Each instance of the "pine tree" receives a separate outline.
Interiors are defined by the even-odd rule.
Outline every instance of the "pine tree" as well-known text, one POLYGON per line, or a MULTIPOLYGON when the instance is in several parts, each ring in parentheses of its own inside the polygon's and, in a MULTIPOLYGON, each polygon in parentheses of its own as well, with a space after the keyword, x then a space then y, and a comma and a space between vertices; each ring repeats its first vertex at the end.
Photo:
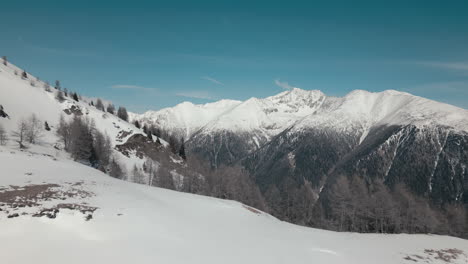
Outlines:
POLYGON ((60 90, 61 90, 61 85, 59 80, 56 80, 55 83, 55 89, 60 90))
POLYGON ((135 127, 140 128, 141 128, 140 124, 138 120, 134 120, 136 121, 134 123, 135 127))
POLYGON ((122 169, 118 162, 113 158, 110 163, 109 175, 115 178, 122 179, 124 178, 124 174, 122 169))
POLYGON ((106 109, 108 113, 114 114, 115 112, 115 107, 111 102, 107 107, 107 109, 106 109))
POLYGON ((180 157, 182 157, 185 161, 187 157, 186 158, 185 147, 184 138, 181 138, 181 145, 178 153, 180 157))
POLYGON ((3 63, 6 67, 8 64, 7 57, 6 56, 2 56, 3 62, 3 63))
POLYGON ((44 88, 47 92, 51 92, 50 86, 51 85, 47 82, 44 83, 44 88))
POLYGON ((77 93, 76 92, 72 94, 74 95, 72 96, 75 101, 78 102, 79 102, 79 99, 77 93))
POLYGON ((64 102, 65 100, 65 98, 63 92, 60 90, 58 90, 56 95, 56 99, 60 102, 64 102))
POLYGON ((104 106, 102 100, 98 98, 96 102, 96 105, 95 105, 98 110, 104 111, 104 106))
POLYGON ((126 121, 128 121, 128 115, 127 111, 125 107, 119 107, 117 112, 117 116, 123 120, 126 121))
POLYGON ((151 130, 147 129, 146 134, 148 139, 152 142, 153 142, 153 138, 151 130))
POLYGON ((177 139, 176 140, 175 136, 171 135, 169 137, 169 143, 172 153, 177 154, 179 150, 177 139))
POLYGON ((47 121, 46 120, 44 124, 44 128, 46 131, 50 131, 51 130, 49 125, 47 121))

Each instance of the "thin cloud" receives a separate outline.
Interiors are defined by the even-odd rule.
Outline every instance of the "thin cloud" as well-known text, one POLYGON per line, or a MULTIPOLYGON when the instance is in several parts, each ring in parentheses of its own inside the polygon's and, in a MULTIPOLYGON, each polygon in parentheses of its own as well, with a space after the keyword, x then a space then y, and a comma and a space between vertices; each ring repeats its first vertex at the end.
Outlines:
POLYGON ((416 64, 428 67, 440 68, 441 69, 459 71, 468 74, 468 61, 448 62, 427 61, 417 61, 416 64))
POLYGON ((149 91, 153 91, 156 89, 150 88, 149 88, 137 85, 119 84, 115 85, 112 85, 111 88, 115 89, 119 89, 136 90, 149 91))
POLYGON ((274 83, 278 86, 286 90, 291 90, 295 88, 298 88, 291 85, 287 82, 281 82, 281 81, 277 79, 273 81, 275 82, 274 83))
POLYGON ((455 93, 459 95, 462 94, 468 94, 468 81, 451 81, 449 82, 445 82, 429 83, 416 86, 407 88, 406 90, 408 91, 415 92, 421 92, 444 93, 455 93))
POLYGON ((210 93, 206 91, 183 91, 175 94, 176 96, 190 98, 200 99, 211 100, 215 100, 216 98, 210 93))
POLYGON ((224 85, 223 83, 215 79, 208 76, 204 76, 206 77, 201 77, 201 79, 206 80, 219 85, 224 85))
POLYGON ((19 35, 18 40, 25 48, 33 50, 37 52, 46 53, 53 55, 62 56, 84 57, 95 57, 98 55, 92 52, 77 50, 63 49, 59 48, 47 47, 42 46, 26 42, 21 35, 20 37, 19 35))

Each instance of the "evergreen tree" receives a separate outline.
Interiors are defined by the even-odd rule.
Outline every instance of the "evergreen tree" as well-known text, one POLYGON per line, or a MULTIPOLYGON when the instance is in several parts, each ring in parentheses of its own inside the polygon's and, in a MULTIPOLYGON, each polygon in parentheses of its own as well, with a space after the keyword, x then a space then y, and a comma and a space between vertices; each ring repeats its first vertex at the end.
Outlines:
POLYGON ((74 95, 72 96, 75 101, 78 102, 79 102, 79 99, 77 93, 76 92, 72 94, 74 95))
POLYGON ((140 124, 138 120, 134 120, 136 121, 134 123, 135 127, 140 128, 141 128, 140 124))
POLYGON ((27 71, 23 71, 22 73, 22 77, 23 79, 27 79, 28 77, 27 73, 25 72, 27 71))
POLYGON ((184 138, 181 138, 181 145, 178 153, 180 157, 182 157, 185 161, 187 157, 186 158, 185 147, 184 138))
POLYGON ((109 175, 115 178, 122 179, 124 178, 124 174, 122 169, 118 162, 114 159, 112 159, 110 163, 109 175))
POLYGON ((47 92, 51 92, 50 86, 51 85, 47 82, 44 83, 44 88, 47 92))
POLYGON ((49 125, 47 121, 45 121, 44 124, 44 128, 46 131, 50 131, 51 130, 49 125))
POLYGON ((123 120, 126 121, 128 121, 128 115, 127 111, 125 107, 119 107, 117 112, 117 116, 123 120))
POLYGON ((169 143, 172 153, 177 154, 179 150, 179 148, 178 144, 179 144, 176 138, 174 137, 176 136, 170 135, 169 138, 169 143))
POLYGON ((115 107, 111 102, 107 107, 107 109, 106 109, 108 113, 114 114, 115 112, 115 107))
POLYGON ((147 130, 146 134, 148 139, 152 142, 153 142, 153 139, 151 130, 147 129, 147 130))
POLYGON ((61 87, 60 82, 61 81, 57 80, 55 82, 55 89, 60 90, 61 90, 61 87))
POLYGON ((104 111, 104 105, 101 99, 98 98, 96 102, 96 105, 95 105, 98 110, 104 111))
POLYGON ((3 63, 6 67, 8 64, 7 57, 6 56, 2 56, 3 62, 3 63))
POLYGON ((56 99, 60 102, 64 102, 65 100, 65 98, 63 93, 60 89, 58 92, 57 90, 56 99))

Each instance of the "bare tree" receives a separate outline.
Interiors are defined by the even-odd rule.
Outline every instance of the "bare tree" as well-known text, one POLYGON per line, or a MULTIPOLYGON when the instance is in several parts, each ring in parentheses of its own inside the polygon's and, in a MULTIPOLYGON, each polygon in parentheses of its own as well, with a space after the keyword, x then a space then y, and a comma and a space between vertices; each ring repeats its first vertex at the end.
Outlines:
POLYGON ((66 122, 64 117, 61 113, 59 122, 56 133, 62 141, 64 145, 64 149, 67 150, 69 150, 70 146, 71 136, 70 125, 66 122))
POLYGON ((16 141, 21 149, 25 149, 26 147, 24 143, 26 139, 27 135, 28 127, 26 120, 25 121, 24 119, 19 121, 17 126, 17 130, 16 130, 12 132, 12 136, 16 139, 16 141))
POLYGON ((39 139, 41 138, 42 134, 42 127, 41 122, 34 113, 28 118, 27 123, 27 131, 26 138, 28 142, 32 144, 36 144, 39 139))
POLYGON ((6 143, 8 140, 8 136, 6 132, 6 131, 0 123, 0 145, 6 145, 6 143))
POLYGON ((104 134, 102 133, 97 130, 94 130, 94 138, 93 145, 97 160, 97 168, 105 172, 105 168, 108 166, 112 152, 112 147, 111 140, 109 136, 110 135, 104 134))
POLYGON ((134 165, 132 173, 133 175, 133 182, 141 184, 146 184, 147 182, 145 178, 146 178, 143 172, 135 165, 134 165))

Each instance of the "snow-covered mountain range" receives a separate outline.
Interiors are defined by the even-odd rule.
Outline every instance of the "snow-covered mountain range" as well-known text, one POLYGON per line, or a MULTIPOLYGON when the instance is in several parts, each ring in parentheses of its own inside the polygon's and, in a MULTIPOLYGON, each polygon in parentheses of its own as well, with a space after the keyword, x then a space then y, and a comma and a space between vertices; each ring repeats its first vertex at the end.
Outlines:
POLYGON ((374 93, 361 90, 355 90, 343 97, 330 97, 317 90, 304 90, 296 88, 264 99, 252 98, 245 101, 226 100, 200 105, 185 102, 171 108, 167 108, 157 111, 149 111, 140 115, 134 114, 132 118, 157 124, 168 129, 181 131, 181 136, 188 138, 198 133, 210 134, 219 131, 246 132, 252 132, 256 131, 270 138, 278 134, 290 126, 295 125, 296 129, 320 125, 345 127, 352 123, 358 123, 364 127, 370 127, 375 125, 412 124, 419 125, 434 124, 452 127, 458 130, 468 131, 468 110, 416 96, 403 92, 392 90, 374 93))
MULTIPOLYGON (((252 98, 244 102, 226 100, 204 105, 183 104, 156 112, 129 116, 145 123, 150 123, 186 138, 189 151, 212 160, 212 164, 241 164, 249 171, 264 194, 269 208, 279 219, 242 203, 161 189, 153 186, 163 174, 168 176, 174 189, 181 189, 189 175, 204 179, 204 175, 192 170, 187 162, 171 152, 167 142, 110 113, 97 108, 86 96, 76 100, 68 96, 62 101, 57 99, 58 90, 29 74, 23 79, 21 69, 11 64, 0 64, 0 125, 9 139, 0 143, 0 259, 9 263, 82 263, 87 262, 144 263, 311 263, 413 263, 420 260, 429 263, 464 263, 468 262, 467 240, 452 237, 433 235, 398 235, 341 233, 293 225, 279 220, 286 220, 304 225, 312 225, 312 209, 317 217, 327 219, 327 207, 333 207, 329 201, 334 189, 334 180, 338 174, 358 175, 368 179, 383 177, 388 185, 400 181, 439 202, 467 203, 467 186, 468 136, 466 132, 466 110, 393 91, 378 93, 356 91, 343 98, 326 97, 322 92, 296 89, 263 99, 252 98), (96 169, 74 161, 57 134, 61 115, 67 122, 77 117, 89 120, 94 131, 109 135, 112 159, 120 163, 126 180, 136 182, 134 168, 143 178, 140 185, 116 179, 96 169), (17 143, 22 120, 29 120, 33 113, 44 127, 39 138, 24 149, 17 143), (281 190, 269 192, 272 186, 281 190)), ((458 223, 457 228, 464 227, 458 218, 453 223, 458 223)), ((421 219, 410 218, 412 224, 421 219)), ((332 228, 335 219, 329 219, 332 228)))
MULTIPOLYGON (((383 182, 390 188, 403 184, 415 194, 440 205, 455 203, 468 204, 468 110, 402 92, 391 90, 381 92, 353 91, 343 97, 330 97, 319 91, 309 91, 296 88, 264 99, 253 98, 240 102, 226 100, 204 105, 183 104, 155 112, 150 112, 135 117, 143 122, 154 123, 164 127, 164 120, 178 120, 169 127, 186 138, 189 152, 209 160, 212 166, 239 164, 247 168, 265 195, 272 188, 280 188, 282 199, 289 199, 290 191, 285 191, 292 182, 300 186, 311 186, 313 194, 303 198, 321 210, 329 207, 324 197, 333 189, 337 177, 344 175, 350 178, 361 177, 371 186, 374 181, 383 182), (189 113, 196 113, 195 109, 203 109, 205 118, 196 123, 174 117, 189 117, 189 113)), ((288 217, 282 208, 277 208, 277 216, 283 219, 316 226, 317 221, 305 216, 288 217)), ((288 203, 271 197, 268 205, 274 209, 278 203, 288 203)), ((321 212, 327 216, 331 212, 321 212)))

